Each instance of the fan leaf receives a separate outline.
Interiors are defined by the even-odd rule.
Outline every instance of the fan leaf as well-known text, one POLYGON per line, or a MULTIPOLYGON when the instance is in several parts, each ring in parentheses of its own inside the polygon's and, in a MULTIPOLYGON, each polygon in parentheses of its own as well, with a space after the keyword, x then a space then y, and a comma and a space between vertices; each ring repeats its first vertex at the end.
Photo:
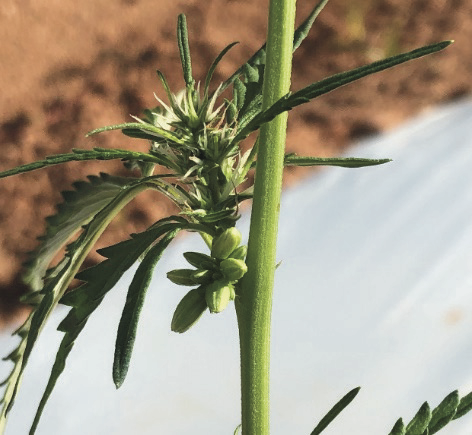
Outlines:
POLYGON ((99 160, 111 160, 115 159, 130 160, 139 160, 156 163, 160 163, 159 159, 150 154, 139 152, 116 149, 93 148, 93 150, 73 149, 71 153, 59 154, 46 157, 46 159, 23 165, 1 172, 0 173, 0 178, 3 178, 23 173, 32 171, 46 167, 69 162, 74 161, 99 160))
POLYGON ((405 427, 402 418, 399 418, 394 425, 392 429, 389 434, 390 435, 405 435, 405 427))
POLYGON ((28 261, 24 263, 23 281, 30 286, 33 291, 40 290, 44 285, 43 281, 44 275, 51 261, 58 252, 81 227, 86 224, 120 192, 120 190, 136 180, 123 177, 114 177, 102 172, 99 177, 95 176, 88 176, 88 182, 80 181, 73 184, 75 190, 62 192, 64 202, 58 205, 56 214, 45 219, 47 224, 45 234, 38 238, 40 245, 30 253, 28 261))
POLYGON ((152 181, 148 177, 138 180, 125 188, 110 202, 84 227, 83 231, 76 241, 68 245, 64 260, 55 268, 53 273, 46 282, 39 294, 40 300, 38 305, 27 320, 24 326, 20 330, 25 339, 21 342, 14 360, 15 365, 12 373, 9 377, 3 400, 3 407, 0 416, 0 428, 5 425, 6 417, 13 403, 20 385, 22 375, 32 351, 34 345, 48 318, 61 299, 89 252, 104 230, 120 210, 139 193, 149 188, 152 181))
POLYGON ((49 380, 39 406, 31 430, 31 434, 36 430, 40 417, 58 379, 65 367, 66 360, 73 347, 75 340, 83 329, 89 317, 98 307, 107 293, 111 290, 122 276, 138 259, 155 240, 165 234, 174 231, 182 226, 183 219, 177 218, 178 222, 170 222, 174 217, 161 220, 154 226, 142 233, 136 234, 130 239, 97 251, 108 259, 77 274, 76 278, 85 282, 81 286, 65 295, 60 302, 72 307, 68 314, 58 327, 59 330, 65 333, 56 356, 49 380))
POLYGON ((431 435, 436 433, 452 421, 461 417, 472 409, 472 392, 460 399, 458 391, 453 391, 443 399, 439 405, 431 412, 430 408, 427 402, 423 404, 415 416, 405 429, 401 417, 396 423, 389 435, 431 435))
POLYGON ((139 266, 129 288, 127 297, 118 329, 115 350, 113 369, 113 379, 117 389, 123 384, 128 370, 136 335, 137 327, 141 310, 144 303, 145 296, 150 283, 155 266, 160 259, 164 251, 177 234, 180 229, 180 227, 170 231, 154 246, 148 252, 139 266))
POLYGON ((2 407, 0 415, 0 434, 3 434, 6 426, 7 415, 14 401, 16 393, 16 384, 21 380, 22 357, 26 344, 27 337, 31 324, 32 314, 31 312, 27 319, 20 328, 15 331, 14 334, 22 338, 21 339, 17 347, 6 357, 2 360, 10 360, 14 365, 12 370, 7 378, 0 383, 0 387, 6 386, 0 404, 2 407))
POLYGON ((457 390, 451 393, 443 399, 443 400, 432 412, 432 416, 431 420, 428 425, 429 433, 431 435, 437 432, 444 427, 453 419, 455 415, 460 402, 460 398, 457 390))
POLYGON ((422 435, 424 431, 428 428, 428 425, 432 417, 431 410, 428 403, 425 401, 416 414, 407 426, 405 431, 405 435, 422 435))
POLYGON ((266 110, 254 116, 251 120, 241 127, 233 140, 238 142, 244 139, 252 132, 260 128, 261 125, 272 120, 276 116, 295 107, 308 102, 312 99, 325 94, 350 83, 367 76, 393 67, 404 63, 444 49, 452 43, 452 41, 444 41, 439 43, 426 46, 382 60, 345 72, 336 74, 320 81, 312 84, 292 94, 287 94, 276 102, 266 110))
POLYGON ((462 398, 461 397, 460 403, 457 409, 456 413, 454 417, 454 420, 459 418, 463 416, 472 410, 472 392, 471 392, 462 398))
POLYGON ((284 162, 284 166, 336 166, 350 168, 357 168, 384 164, 393 161, 390 159, 377 159, 355 158, 351 157, 341 158, 337 157, 333 158, 307 157, 297 156, 293 154, 289 154, 285 156, 284 162))

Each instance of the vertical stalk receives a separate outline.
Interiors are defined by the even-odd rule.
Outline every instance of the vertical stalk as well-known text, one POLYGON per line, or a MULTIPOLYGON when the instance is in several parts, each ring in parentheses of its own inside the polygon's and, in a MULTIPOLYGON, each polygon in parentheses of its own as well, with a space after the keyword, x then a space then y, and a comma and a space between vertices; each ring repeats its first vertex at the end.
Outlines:
MULTIPOLYGON (((286 135, 287 113, 280 115, 261 128, 254 191, 247 259, 248 271, 242 282, 240 293, 236 299, 236 308, 240 338, 241 370, 242 429, 243 435, 269 435, 269 373, 270 351, 270 327, 272 300, 276 255, 276 244, 286 135)), ((263 109, 267 108, 289 91, 290 84, 296 0, 270 0, 266 64, 263 88, 263 109)))

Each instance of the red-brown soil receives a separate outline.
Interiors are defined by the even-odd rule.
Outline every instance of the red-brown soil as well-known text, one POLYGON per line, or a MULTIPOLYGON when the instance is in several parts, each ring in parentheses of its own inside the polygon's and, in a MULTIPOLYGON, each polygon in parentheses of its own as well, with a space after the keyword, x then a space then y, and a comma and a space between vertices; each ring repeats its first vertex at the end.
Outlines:
MULTIPOLYGON (((134 147, 145 150, 145 142, 128 139, 117 132, 86 140, 83 134, 96 127, 130 120, 129 114, 139 115, 143 108, 155 106, 153 91, 163 95, 155 73, 157 67, 164 72, 175 91, 183 85, 175 39, 176 18, 179 12, 187 13, 195 76, 202 79, 210 63, 223 47, 235 40, 241 41, 226 57, 218 69, 215 82, 227 77, 265 41, 267 1, 251 2, 246 0, 168 1, 135 0, 64 2, 57 0, 2 0, 0 7, 0 81, 1 85, 0 118, 1 170, 78 147, 134 147)), ((443 52, 374 76, 334 92, 293 111, 290 118, 287 149, 301 154, 327 156, 337 154, 350 142, 363 136, 389 129, 411 116, 434 106, 470 94, 472 87, 472 3, 467 0, 359 0, 355 1, 331 0, 318 19, 310 36, 296 53, 294 61, 293 89, 297 89, 321 78, 396 53, 441 40, 455 39, 456 43, 443 52)), ((0 326, 20 313, 16 300, 23 289, 19 276, 22 261, 44 229, 43 219, 54 212, 54 204, 60 201, 59 190, 69 189, 72 181, 103 171, 114 173, 123 171, 121 164, 92 162, 68 164, 0 181, 0 326)), ((172 206, 158 197, 142 196, 126 209, 104 236, 101 245, 113 243, 130 233, 141 230, 160 217, 171 212, 172 206)), ((307 14, 313 1, 298 0, 298 22, 307 14)), ((287 184, 297 180, 309 170, 290 170, 286 174, 287 184)), ((98 259, 93 255, 88 264, 98 259)))

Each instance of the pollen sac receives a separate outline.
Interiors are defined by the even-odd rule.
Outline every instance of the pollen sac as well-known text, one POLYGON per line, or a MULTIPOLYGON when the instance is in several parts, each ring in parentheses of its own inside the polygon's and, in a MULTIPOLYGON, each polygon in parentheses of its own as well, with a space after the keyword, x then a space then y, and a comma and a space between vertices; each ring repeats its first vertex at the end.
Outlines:
POLYGON ((220 265, 220 269, 223 275, 227 280, 232 281, 236 281, 242 278, 247 271, 247 267, 246 263, 242 260, 237 259, 233 258, 228 258, 221 261, 220 265))
POLYGON ((171 330, 175 332, 182 333, 186 331, 196 323, 207 308, 207 304, 205 298, 205 293, 202 288, 195 288, 197 289, 190 290, 183 298, 177 306, 172 319, 171 326, 171 330))
POLYGON ((183 254, 188 263, 195 267, 199 269, 206 269, 210 270, 216 268, 216 260, 211 257, 205 254, 197 252, 187 252, 183 254))
POLYGON ((231 227, 226 230, 214 239, 211 252, 211 256, 218 259, 227 259, 230 255, 239 245, 241 243, 242 237, 241 233, 235 227, 231 227))
POLYGON ((176 269, 167 273, 167 278, 174 283, 180 285, 189 286, 193 286, 197 283, 193 278, 195 270, 191 269, 176 269))
POLYGON ((228 258, 232 258, 240 260, 245 260, 247 253, 247 246, 243 245, 237 248, 230 254, 228 258))
POLYGON ((232 296, 234 296, 234 288, 231 284, 226 281, 220 280, 221 281, 216 281, 206 287, 205 295, 206 303, 211 313, 219 313, 223 311, 228 305, 230 301, 232 296))

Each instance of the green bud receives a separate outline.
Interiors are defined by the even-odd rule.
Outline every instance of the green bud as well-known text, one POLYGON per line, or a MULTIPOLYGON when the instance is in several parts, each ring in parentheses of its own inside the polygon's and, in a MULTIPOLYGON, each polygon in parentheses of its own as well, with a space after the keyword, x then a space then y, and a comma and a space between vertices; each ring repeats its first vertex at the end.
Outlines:
POLYGON ((211 256, 215 258, 221 259, 225 259, 238 247, 241 242, 242 236, 240 232, 235 227, 231 227, 226 230, 214 239, 212 245, 211 256))
MULTIPOLYGON (((225 281, 216 281, 206 287, 205 295, 206 303, 211 313, 217 313, 222 312, 226 308, 229 303, 231 299, 232 289, 231 291, 232 285, 225 281)), ((234 287, 233 290, 234 293, 234 287)))
POLYGON ((216 267, 216 263, 214 259, 208 255, 197 252, 187 252, 183 254, 186 260, 193 266, 199 269, 213 269, 216 267))
POLYGON ((194 286, 196 283, 193 278, 193 275, 196 271, 192 269, 176 269, 167 273, 167 278, 174 283, 179 285, 190 286, 194 286))
POLYGON ((205 296, 201 288, 197 288, 189 291, 178 304, 174 313, 171 324, 171 330, 175 332, 182 333, 186 331, 197 322, 206 309, 207 305, 205 300, 205 296))
POLYGON ((230 254, 228 258, 232 258, 240 260, 245 260, 247 253, 247 247, 246 245, 242 245, 237 248, 230 254))
POLYGON ((212 282, 213 271, 207 270, 202 270, 200 269, 193 272, 192 278, 195 284, 208 284, 212 282))
POLYGON ((220 269, 224 277, 231 281, 235 281, 241 279, 247 271, 247 266, 243 260, 239 260, 234 258, 228 258, 221 261, 220 265, 220 269))

